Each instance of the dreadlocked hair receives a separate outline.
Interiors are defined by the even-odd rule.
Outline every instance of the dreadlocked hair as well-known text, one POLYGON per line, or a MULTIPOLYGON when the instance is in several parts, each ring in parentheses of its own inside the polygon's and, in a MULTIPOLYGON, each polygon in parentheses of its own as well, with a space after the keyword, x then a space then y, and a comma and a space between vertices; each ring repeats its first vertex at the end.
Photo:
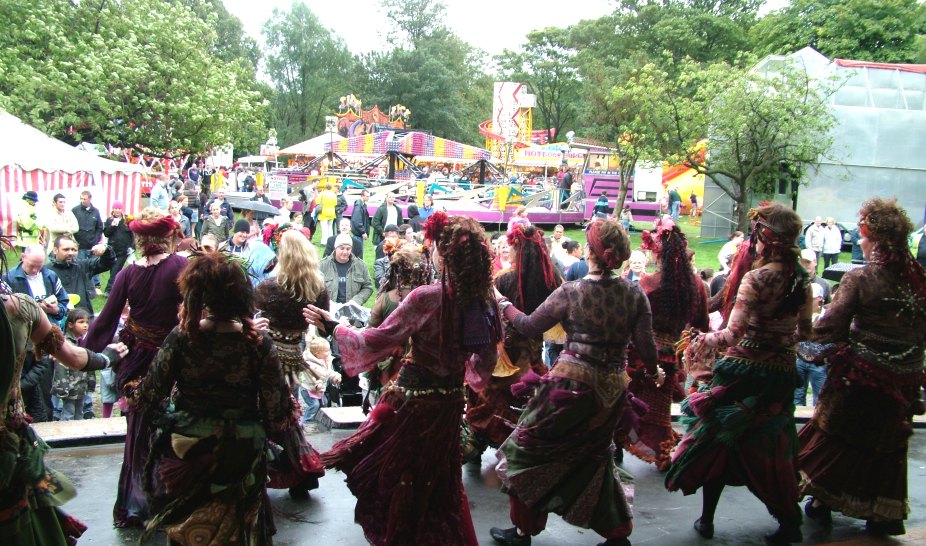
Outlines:
POLYGON ((180 311, 180 330, 189 336, 192 341, 200 335, 200 322, 206 310, 217 321, 240 321, 243 326, 243 333, 248 340, 256 344, 260 342, 261 337, 254 327, 251 317, 254 307, 254 299, 253 288, 247 276, 245 263, 235 259, 223 252, 202 253, 193 258, 182 272, 178 280, 179 287, 184 296, 180 311))
POLYGON ((726 284, 722 312, 724 326, 732 310, 739 287, 745 274, 752 270, 774 262, 781 263, 790 280, 790 290, 783 298, 778 308, 779 312, 794 313, 805 301, 805 289, 809 282, 809 274, 800 264, 800 250, 796 243, 802 228, 801 219, 793 210, 777 202, 765 203, 750 211, 750 216, 753 220, 752 232, 749 240, 743 242, 738 251, 726 284), (762 252, 757 251, 760 240, 763 244, 762 252))
POLYGON ((433 278, 433 268, 427 252, 420 247, 409 243, 402 246, 392 251, 390 258, 389 276, 382 290, 387 291, 406 286, 413 289, 423 285, 430 284, 433 278))
POLYGON ((442 272, 456 305, 463 309, 473 302, 488 302, 492 297, 492 271, 491 256, 486 239, 485 231, 475 219, 465 216, 455 216, 450 218, 448 225, 442 229, 438 237, 437 246, 442 262, 442 272))
MULTIPOLYGON (((542 238, 542 231, 532 225, 516 224, 507 235, 507 240, 512 249, 513 257, 511 270, 502 275, 515 275, 517 293, 506 295, 515 303, 516 307, 528 314, 532 313, 562 282, 562 278, 553 266, 542 238)), ((504 279, 496 278, 496 285, 504 284, 504 279)))
POLYGON ((658 256, 660 272, 660 290, 665 296, 661 298, 661 309, 654 309, 653 313, 658 313, 668 318, 681 320, 689 318, 695 308, 694 301, 697 293, 696 288, 693 284, 693 275, 688 252, 688 245, 686 237, 676 225, 671 230, 665 230, 658 235, 661 239, 661 251, 658 256))

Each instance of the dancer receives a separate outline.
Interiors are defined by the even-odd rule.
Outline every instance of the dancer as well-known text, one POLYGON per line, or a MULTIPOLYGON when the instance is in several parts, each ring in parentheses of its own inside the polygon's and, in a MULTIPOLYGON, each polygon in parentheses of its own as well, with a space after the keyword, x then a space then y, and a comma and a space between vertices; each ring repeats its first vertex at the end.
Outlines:
POLYGON ((725 485, 747 485, 781 524, 777 531, 765 537, 772 545, 802 541, 795 461, 796 449, 793 392, 799 380, 796 370, 795 331, 803 338, 809 335, 812 301, 808 274, 799 264, 799 250, 795 243, 801 228, 800 218, 791 210, 778 203, 771 203, 750 211, 754 229, 748 250, 741 248, 726 288, 724 315, 727 319, 726 327, 720 331, 698 336, 688 346, 685 356, 689 363, 703 361, 715 350, 726 351, 713 365, 713 377, 682 404, 686 436, 678 447, 666 477, 666 487, 672 491, 681 490, 688 495, 703 487, 702 515, 693 525, 703 538, 712 538, 714 531, 713 520, 718 501, 725 485))
MULTIPOLYGON (((65 514, 59 507, 77 495, 74 487, 65 476, 45 466, 44 457, 48 447, 29 424, 32 418, 25 412, 20 389, 20 377, 28 343, 33 343, 36 359, 48 354, 70 369, 86 372, 108 368, 127 353, 124 343, 110 344, 101 355, 67 343, 59 327, 50 323, 44 311, 32 297, 24 294, 12 294, 9 286, 0 280, 0 398, 0 543, 11 546, 26 545, 72 545, 87 528, 82 522, 65 514)), ((0 246, 0 279, 6 272, 6 253, 0 246)), ((2 238, 2 243, 9 246, 9 242, 2 238)))
POLYGON ((645 364, 638 359, 634 345, 630 346, 628 371, 631 378, 629 391, 648 406, 648 411, 641 416, 636 427, 616 439, 629 452, 647 462, 654 463, 661 472, 670 464, 670 454, 682 436, 672 429, 671 404, 683 400, 686 394, 684 388, 686 372, 678 366, 675 346, 684 328, 693 327, 703 332, 709 331, 708 298, 703 282, 693 273, 687 257, 688 242, 685 236, 671 219, 657 220, 656 233, 643 232, 643 249, 652 251, 659 268, 655 274, 643 276, 638 283, 647 295, 653 314, 653 328, 660 366, 666 372, 666 381, 659 387, 646 378, 645 364))
MULTIPOLYGON (((295 402, 299 387, 298 375, 306 366, 300 345, 307 328, 301 313, 303 307, 312 304, 327 308, 329 304, 328 293, 318 267, 318 257, 316 249, 302 233, 294 229, 286 229, 279 237, 278 263, 274 271, 274 277, 261 282, 256 289, 256 307, 269 322, 269 337, 273 340, 289 390, 295 402)), ((283 450, 270 465, 270 488, 289 489, 290 496, 297 499, 306 499, 309 490, 318 488, 318 479, 325 473, 317 452, 308 442, 302 429, 296 426, 281 437, 283 450)), ((301 414, 298 404, 293 404, 293 412, 301 414)))
POLYGON ((397 380, 384 388, 376 408, 355 435, 337 443, 323 458, 327 467, 343 470, 347 475, 347 485, 356 497, 355 520, 362 526, 367 540, 374 545, 416 544, 478 545, 461 476, 460 431, 464 403, 463 390, 464 380, 477 391, 486 386, 497 359, 496 346, 502 335, 495 300, 491 292, 491 258, 483 228, 473 218, 435 212, 424 227, 435 264, 442 276, 441 283, 416 288, 379 327, 357 330, 332 322, 329 312, 311 305, 305 309, 306 320, 334 335, 340 346, 346 372, 353 375, 373 367, 411 338, 411 352, 406 356, 397 380))
POLYGON ((804 506, 807 516, 829 524, 832 509, 852 518, 866 519, 866 530, 875 535, 901 535, 910 510, 907 495, 907 452, 912 430, 912 415, 924 413, 922 394, 926 324, 926 272, 907 249, 907 235, 914 229, 904 210, 893 200, 874 198, 863 203, 859 215, 860 245, 869 264, 846 273, 827 310, 814 327, 814 341, 834 345, 826 361, 829 365, 826 381, 811 421, 800 431, 799 467, 802 493, 814 497, 804 506))
MULTIPOLYGON (((475 438, 475 449, 470 452, 470 460, 478 462, 482 452, 487 445, 497 448, 512 432, 521 413, 512 408, 521 406, 526 402, 512 394, 511 386, 519 382, 524 374, 531 371, 540 376, 548 372, 542 358, 542 335, 531 337, 523 335, 509 325, 506 329, 504 352, 497 364, 490 384, 479 393, 470 391, 465 420, 475 438)), ((499 292, 517 307, 530 315, 562 282, 561 277, 552 264, 543 242, 541 233, 535 226, 517 224, 506 234, 511 250, 511 268, 502 271, 495 279, 495 284, 499 292)))
MULTIPOLYGON (((119 338, 132 350, 117 370, 116 387, 121 393, 134 386, 145 376, 165 337, 178 324, 177 313, 182 299, 177 284, 180 273, 187 264, 187 259, 174 253, 180 234, 179 225, 162 210, 148 206, 129 224, 142 257, 119 273, 103 309, 91 325, 82 343, 92 350, 100 350, 112 341, 127 301, 130 308, 129 316, 119 338)), ((141 527, 149 515, 147 499, 142 488, 143 473, 150 449, 150 437, 154 429, 149 414, 127 407, 122 409, 127 421, 127 432, 114 512, 114 524, 118 527, 141 527)))
POLYGON ((274 528, 266 490, 266 438, 278 438, 299 426, 271 337, 258 332, 253 321, 253 290, 244 265, 221 253, 206 253, 195 257, 181 275, 178 283, 184 296, 180 324, 166 338, 150 371, 130 397, 135 404, 157 416, 159 424, 144 482, 149 494, 158 499, 152 506, 157 511, 148 522, 142 542, 162 528, 173 545, 270 544, 274 528))
POLYGON ((563 284, 531 315, 525 315, 504 298, 499 301, 507 319, 522 336, 536 337, 560 322, 567 333, 567 340, 552 370, 543 379, 510 437, 500 446, 497 472, 510 499, 510 517, 515 526, 507 529, 492 528, 491 537, 501 544, 526 545, 545 528, 548 512, 560 514, 568 523, 593 530, 606 538, 606 546, 629 544, 633 518, 613 462, 614 447, 612 436, 624 408, 627 380, 624 365, 627 340, 631 338, 651 378, 662 384, 652 333, 650 307, 643 290, 612 274, 629 255, 629 237, 615 220, 603 220, 592 223, 587 235, 586 257, 590 272, 583 279, 563 284))

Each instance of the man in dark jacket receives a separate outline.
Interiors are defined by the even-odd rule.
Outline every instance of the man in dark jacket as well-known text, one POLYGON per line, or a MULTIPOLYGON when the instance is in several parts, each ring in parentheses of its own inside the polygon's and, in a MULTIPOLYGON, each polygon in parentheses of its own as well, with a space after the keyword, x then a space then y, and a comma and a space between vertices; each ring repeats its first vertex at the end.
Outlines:
POLYGON ((388 225, 398 225, 402 223, 403 218, 401 209, 395 203, 395 194, 390 192, 386 194, 384 202, 378 208, 372 220, 371 225, 373 229, 373 244, 377 245, 384 239, 384 228, 388 225))
POLYGON ((128 222, 124 214, 124 207, 122 201, 115 201, 112 205, 111 215, 105 220, 103 233, 107 237, 108 243, 115 253, 115 262, 110 272, 110 276, 103 294, 108 297, 118 274, 124 266, 129 256, 133 251, 134 243, 134 236, 128 226, 128 222))
POLYGON ((354 203, 351 218, 351 231, 353 236, 364 240, 368 239, 371 226, 371 220, 367 206, 370 196, 369 190, 363 189, 360 196, 354 203))
MULTIPOLYGON (((269 197, 265 194, 263 186, 257 186, 254 190, 254 194, 250 199, 250 201, 266 203, 268 205, 272 205, 269 197)), ((272 215, 268 213, 259 211, 254 211, 254 219, 258 222, 258 226, 262 226, 265 219, 272 215)))
POLYGON ((54 259, 48 267, 57 274, 63 286, 68 293, 80 295, 80 300, 75 306, 87 310, 92 318, 94 314, 92 299, 94 295, 90 276, 110 270, 115 262, 115 253, 110 246, 101 244, 94 246, 91 250, 92 256, 88 258, 77 258, 77 244, 72 238, 65 236, 59 236, 55 241, 55 246, 53 251, 54 259))
MULTIPOLYGON (((100 242, 103 231, 103 224, 100 212, 91 202, 92 194, 88 191, 83 191, 80 195, 80 205, 74 207, 72 211, 77 220, 79 228, 74 237, 78 245, 78 258, 86 258, 90 256, 90 249, 100 242)), ((100 291, 101 284, 99 275, 93 275, 93 284, 96 291, 100 291)))
POLYGON ((335 245, 335 241, 338 235, 343 234, 351 235, 353 243, 352 250, 352 254, 358 258, 363 259, 363 240, 351 234, 352 225, 350 218, 342 218, 338 224, 338 233, 328 238, 323 255, 323 258, 328 256, 334 252, 335 245))
MULTIPOLYGON (((59 323, 67 314, 68 296, 56 274, 45 265, 45 247, 36 243, 25 247, 20 265, 7 273, 5 280, 14 293, 26 294, 34 298, 52 323, 59 323)), ((20 386, 25 409, 35 422, 42 422, 51 420, 50 405, 50 397, 54 366, 50 358, 35 359, 31 342, 28 341, 20 381, 20 386)))

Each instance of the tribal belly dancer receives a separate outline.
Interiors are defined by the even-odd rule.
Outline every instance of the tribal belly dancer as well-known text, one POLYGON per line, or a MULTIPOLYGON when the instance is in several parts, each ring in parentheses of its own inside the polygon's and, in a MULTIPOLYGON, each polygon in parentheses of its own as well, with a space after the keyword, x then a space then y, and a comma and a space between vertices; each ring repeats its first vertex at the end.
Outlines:
POLYGON ((31 418, 25 411, 21 394, 20 377, 27 351, 34 352, 36 359, 48 354, 70 369, 90 372, 110 367, 126 354, 125 344, 112 344, 100 354, 76 347, 66 342, 61 330, 47 319, 44 307, 57 309, 57 304, 43 304, 24 294, 11 294, 10 288, 1 278, 6 272, 5 250, 0 246, 0 544, 7 546, 72 546, 87 528, 83 523, 65 514, 59 507, 76 495, 74 487, 65 476, 45 466, 44 457, 48 447, 30 426, 31 418))
POLYGON ((922 390, 926 344, 926 272, 908 251, 907 236, 914 229, 904 210, 893 200, 874 198, 862 204, 859 225, 861 246, 869 265, 846 273, 826 313, 815 325, 814 341, 829 345, 827 378, 812 419, 801 431, 798 460, 802 493, 813 497, 805 506, 806 515, 829 525, 833 509, 847 516, 866 520, 866 530, 875 535, 904 535, 904 522, 910 511, 907 490, 907 455, 914 414, 923 414, 922 390))
MULTIPOLYGON (((269 335, 276 349, 290 392, 294 396, 293 413, 301 415, 299 405, 295 401, 296 391, 299 387, 297 375, 306 366, 300 345, 307 328, 301 313, 306 305, 317 305, 326 309, 329 304, 329 296, 322 277, 318 270, 317 250, 302 233, 294 229, 286 229, 278 238, 278 263, 270 278, 261 282, 256 289, 255 304, 269 322, 269 335)), ((291 497, 301 499, 306 498, 308 491, 318 487, 318 479, 325 473, 317 452, 309 443, 301 427, 293 427, 276 439, 283 451, 269 464, 270 488, 288 489, 291 497)))
POLYGON ((434 262, 442 277, 441 283, 416 288, 379 327, 357 330, 332 322, 328 312, 312 305, 305 310, 306 320, 334 335, 340 345, 346 372, 353 375, 373 367, 411 338, 411 348, 395 382, 386 386, 369 418, 353 436, 341 441, 321 457, 327 467, 344 471, 348 486, 357 499, 354 520, 360 524, 369 543, 376 545, 478 545, 462 481, 460 435, 464 401, 463 392, 464 381, 476 391, 485 386, 497 361, 497 346, 502 336, 496 301, 491 291, 491 259, 483 228, 473 218, 433 213, 425 227, 434 262))
MULTIPOLYGON (((530 371, 540 377, 548 371, 542 360, 542 336, 527 337, 508 325, 505 335, 504 353, 499 360, 489 385, 479 393, 470 392, 467 407, 466 420, 479 446, 470 453, 471 460, 478 460, 486 444, 497 448, 510 435, 521 414, 512 408, 521 406, 526 402, 512 394, 511 387, 530 371)), ((507 235, 511 253, 512 267, 497 274, 495 284, 499 292, 518 308, 530 315, 562 282, 557 270, 553 267, 542 240, 540 231, 534 226, 515 225, 507 235)))
POLYGON ((665 482, 669 491, 681 490, 687 495, 703 487, 702 515, 695 523, 695 529, 704 538, 712 538, 715 511, 724 486, 745 486, 765 504, 768 510, 780 523, 779 530, 764 537, 770 545, 802 541, 796 473, 796 432, 794 418, 793 389, 799 384, 795 348, 797 326, 801 337, 809 336, 812 300, 808 274, 799 264, 799 250, 794 243, 801 230, 801 221, 793 211, 776 202, 750 211, 753 222, 753 233, 748 252, 741 249, 727 285, 724 314, 729 317, 725 328, 717 332, 701 335, 691 342, 685 355, 689 362, 705 360, 712 351, 726 350, 713 366, 713 377, 681 405, 686 434, 673 457, 665 482))
MULTIPOLYGON (((126 304, 130 307, 129 317, 119 337, 131 350, 117 371, 116 386, 122 394, 133 388, 147 373, 165 337, 178 323, 177 312, 182 299, 176 281, 188 260, 174 253, 180 234, 180 226, 164 211, 148 206, 129 226, 135 237, 136 246, 142 251, 143 257, 120 272, 102 311, 92 324, 82 344, 93 350, 100 350, 111 342, 126 304)), ((143 474, 150 450, 150 440, 154 427, 148 414, 130 407, 124 407, 127 429, 124 454, 113 515, 116 527, 141 527, 149 515, 147 498, 142 486, 143 474)))
POLYGON ((606 539, 606 546, 629 544, 632 522, 631 510, 615 468, 613 434, 625 406, 627 378, 624 367, 627 342, 633 340, 650 377, 658 384, 665 378, 657 366, 649 303, 640 288, 612 274, 629 255, 629 239, 618 222, 607 220, 592 223, 587 236, 586 257, 590 271, 583 279, 562 284, 528 317, 503 298, 500 303, 506 319, 523 335, 534 338, 560 322, 567 334, 566 343, 551 371, 543 377, 511 436, 500 446, 497 472, 503 483, 502 490, 510 496, 510 518, 515 527, 490 529, 493 539, 501 544, 526 545, 545 528, 548 512, 558 513, 570 524, 592 529, 606 539))
POLYGON ((687 239, 673 221, 666 219, 659 221, 655 234, 644 232, 644 249, 652 251, 659 265, 658 272, 640 279, 639 284, 647 295, 653 314, 653 328, 660 366, 666 372, 666 381, 659 387, 646 377, 644 363, 640 361, 633 345, 630 346, 628 371, 631 378, 629 392, 649 407, 648 411, 640 417, 638 425, 623 438, 617 438, 626 450, 645 461, 655 463, 659 470, 665 470, 670 462, 670 454, 682 436, 672 429, 671 406, 673 401, 680 402, 684 397, 685 370, 679 368, 675 346, 685 327, 693 327, 705 332, 709 330, 706 293, 703 284, 692 270, 687 253, 687 239))

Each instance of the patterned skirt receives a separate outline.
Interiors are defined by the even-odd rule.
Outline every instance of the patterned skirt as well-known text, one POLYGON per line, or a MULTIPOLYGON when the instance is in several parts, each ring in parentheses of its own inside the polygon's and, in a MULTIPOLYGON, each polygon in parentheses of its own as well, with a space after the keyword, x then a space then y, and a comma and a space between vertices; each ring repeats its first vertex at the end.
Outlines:
POLYGON ((345 472, 347 485, 356 498, 355 520, 363 528, 366 539, 373 545, 434 544, 476 546, 477 542, 467 499, 462 483, 460 436, 463 408, 463 378, 440 378, 411 363, 405 363, 397 381, 385 387, 376 406, 360 429, 352 436, 335 444, 331 450, 321 456, 325 466, 345 472))
POLYGON ((906 519, 910 511, 907 490, 907 455, 909 440, 913 432, 910 405, 917 397, 923 378, 922 369, 901 373, 864 358, 847 346, 828 359, 828 376, 813 417, 799 434, 800 450, 798 457, 802 494, 811 495, 846 516, 877 521, 906 519))
POLYGON ((544 378, 537 392, 531 399, 514 432, 500 447, 498 454, 500 460, 497 470, 505 491, 535 512, 556 513, 572 525, 597 530, 609 530, 630 525, 632 516, 627 497, 632 490, 624 491, 613 460, 614 448, 612 437, 624 407, 627 379, 626 373, 618 367, 593 366, 562 353, 555 366, 544 378))
POLYGON ((686 495, 692 494, 704 485, 717 482, 735 486, 746 485, 766 506, 773 516, 786 519, 800 519, 796 473, 797 440, 794 417, 793 392, 799 383, 793 351, 783 351, 760 361, 726 355, 716 362, 712 381, 682 403, 682 421, 687 433, 675 452, 665 480, 666 487, 671 491, 681 490, 686 495))

